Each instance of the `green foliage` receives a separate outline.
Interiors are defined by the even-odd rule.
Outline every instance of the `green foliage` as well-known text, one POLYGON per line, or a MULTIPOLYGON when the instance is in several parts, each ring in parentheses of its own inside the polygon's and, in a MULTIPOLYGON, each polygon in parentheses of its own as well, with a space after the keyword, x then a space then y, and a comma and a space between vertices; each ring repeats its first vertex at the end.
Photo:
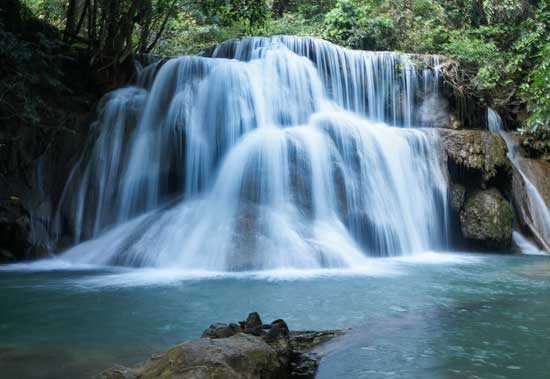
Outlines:
POLYGON ((46 22, 60 29, 64 28, 66 5, 64 1, 56 0, 24 0, 20 2, 22 2, 38 19, 46 22))
POLYGON ((56 61, 62 47, 59 41, 49 39, 41 33, 37 33, 37 42, 30 42, 20 38, 15 34, 6 30, 0 22, 0 78, 0 112, 3 116, 4 121, 15 118, 27 125, 34 126, 38 125, 44 114, 55 114, 56 110, 49 107, 41 96, 36 96, 36 93, 47 89, 48 96, 55 96, 66 89, 62 82, 63 75, 56 61))
POLYGON ((346 45, 349 45, 348 41, 354 34, 360 23, 366 16, 364 9, 358 6, 357 3, 350 0, 338 0, 335 7, 325 16, 325 23, 326 29, 325 36, 330 40, 334 42, 346 45))
POLYGON ((352 35, 348 39, 348 44, 354 48, 370 50, 392 50, 396 47, 397 35, 393 21, 390 17, 384 16, 380 16, 378 17, 362 19, 352 35))
POLYGON ((524 133, 543 133, 550 134, 550 42, 547 42, 540 54, 542 58, 541 62, 531 73, 529 82, 522 86, 523 96, 527 102, 530 115, 527 121, 526 126, 523 130, 524 133))
POLYGON ((470 75, 472 81, 463 84, 471 86, 475 90, 481 91, 493 89, 499 82, 501 78, 503 61, 503 54, 497 47, 494 42, 485 40, 477 34, 464 29, 454 31, 450 33, 448 42, 443 45, 443 52, 448 55, 460 61, 462 65, 462 69, 470 75))
POLYGON ((221 0, 205 0, 200 3, 200 9, 207 19, 213 23, 223 26, 230 26, 235 23, 239 23, 243 26, 250 27, 263 24, 267 19, 269 15, 269 9, 266 0, 235 0, 231 1, 221 0))
MULTIPOLYGON (((458 62, 460 74, 457 84, 463 92, 503 111, 507 120, 515 120, 515 126, 523 126, 522 130, 525 135, 541 137, 547 135, 549 119, 549 46, 550 5, 549 1, 525 0, 262 0, 136 0, 144 10, 135 15, 132 22, 137 26, 132 30, 133 45, 137 47, 145 34, 147 43, 154 47, 153 52, 162 55, 192 54, 212 47, 226 39, 245 36, 285 34, 318 36, 350 48, 373 50, 395 50, 416 53, 429 53, 444 54, 458 62)), ((35 15, 62 30, 65 22, 65 3, 58 0, 23 0, 35 15)), ((112 0, 93 0, 99 2, 100 8, 112 4, 112 0)), ((121 9, 127 9, 131 1, 125 0, 121 9)))
POLYGON ((324 22, 325 31, 323 36, 328 39, 338 44, 357 49, 376 50, 391 50, 396 48, 397 36, 397 31, 392 18, 386 14, 377 13, 373 3, 362 1, 342 0, 338 0, 334 8, 325 15, 324 22))
POLYGON ((542 61, 531 73, 529 82, 522 86, 522 93, 523 97, 527 103, 529 115, 524 127, 519 130, 526 137, 523 142, 524 146, 530 150, 533 155, 542 155, 550 158, 550 58, 550 43, 547 43, 541 53, 542 57, 542 61))
POLYGON ((489 24, 494 24, 513 23, 519 20, 525 10, 525 5, 524 1, 518 0, 483 0, 483 9, 489 24))

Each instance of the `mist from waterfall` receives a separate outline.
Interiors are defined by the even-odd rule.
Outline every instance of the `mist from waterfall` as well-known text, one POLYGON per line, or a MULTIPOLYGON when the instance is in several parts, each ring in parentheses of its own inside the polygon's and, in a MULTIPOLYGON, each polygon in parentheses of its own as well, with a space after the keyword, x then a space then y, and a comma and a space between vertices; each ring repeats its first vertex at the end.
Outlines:
MULTIPOLYGON (((488 128, 492 132, 500 134, 506 143, 508 150, 508 157, 510 161, 519 174, 524 184, 527 197, 527 205, 532 225, 530 225, 531 230, 536 236, 541 243, 548 243, 550 240, 550 208, 546 205, 544 200, 534 184, 530 181, 521 164, 521 157, 519 154, 519 144, 515 141, 511 135, 504 130, 502 120, 498 113, 491 108, 488 108, 487 118, 488 128)), ((513 235, 515 243, 525 252, 532 254, 535 249, 522 234, 516 231, 513 235)))
POLYGON ((314 38, 278 36, 232 40, 218 46, 210 57, 184 56, 145 68, 135 86, 119 89, 103 98, 91 139, 68 181, 55 216, 55 231, 60 235, 70 230, 77 244, 61 257, 75 263, 234 271, 293 268, 301 269, 361 266, 367 264, 367 257, 405 255, 446 247, 448 226, 447 182, 438 157, 438 139, 436 131, 418 127, 432 126, 421 110, 427 101, 439 100, 438 56, 418 57, 395 53, 351 51, 314 38))

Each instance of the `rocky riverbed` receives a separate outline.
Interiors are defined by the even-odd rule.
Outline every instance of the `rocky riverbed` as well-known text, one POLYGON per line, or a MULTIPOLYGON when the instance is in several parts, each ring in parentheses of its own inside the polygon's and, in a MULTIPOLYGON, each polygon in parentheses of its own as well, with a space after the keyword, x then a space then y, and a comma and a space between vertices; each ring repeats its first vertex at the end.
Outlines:
POLYGON ((318 331, 290 331, 285 321, 281 319, 276 320, 269 324, 263 324, 259 314, 254 312, 249 314, 246 320, 238 323, 214 323, 203 332, 201 338, 197 340, 184 342, 163 353, 154 355, 148 360, 132 367, 115 366, 104 371, 96 377, 99 379, 178 378, 314 378, 321 356, 312 351, 315 347, 345 333, 340 330, 318 331))

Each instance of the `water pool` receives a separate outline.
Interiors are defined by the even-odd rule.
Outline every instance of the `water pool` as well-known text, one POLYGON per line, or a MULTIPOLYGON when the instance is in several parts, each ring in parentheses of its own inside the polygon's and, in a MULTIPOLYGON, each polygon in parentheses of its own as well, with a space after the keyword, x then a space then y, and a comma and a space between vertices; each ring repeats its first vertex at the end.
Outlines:
POLYGON ((281 271, 257 273, 225 274, 144 269, 122 269, 83 267, 65 267, 54 262, 1 267, 0 272, 0 371, 5 378, 68 378, 89 377, 115 363, 128 364, 135 363, 186 339, 197 338, 210 323, 242 320, 250 311, 258 311, 266 322, 283 317, 293 330, 351 328, 347 335, 322 347, 325 354, 319 373, 319 378, 511 378, 547 378, 550 366, 546 348, 550 345, 550 259, 542 256, 520 256, 429 253, 410 258, 372 260, 372 268, 359 271, 281 271))

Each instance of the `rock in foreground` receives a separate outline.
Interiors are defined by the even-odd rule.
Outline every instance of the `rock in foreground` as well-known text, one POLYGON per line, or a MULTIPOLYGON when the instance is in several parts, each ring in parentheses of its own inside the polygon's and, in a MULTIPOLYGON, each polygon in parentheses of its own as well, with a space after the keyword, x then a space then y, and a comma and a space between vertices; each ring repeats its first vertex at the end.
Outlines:
POLYGON ((314 378, 318 365, 318 357, 308 352, 315 346, 341 334, 341 331, 311 332, 296 332, 290 333, 284 320, 277 320, 268 325, 262 324, 260 317, 257 313, 251 313, 246 320, 237 324, 214 324, 204 331, 201 339, 182 343, 161 354, 153 356, 149 360, 133 367, 115 366, 101 373, 98 377, 102 379, 175 378, 266 378, 314 378))

